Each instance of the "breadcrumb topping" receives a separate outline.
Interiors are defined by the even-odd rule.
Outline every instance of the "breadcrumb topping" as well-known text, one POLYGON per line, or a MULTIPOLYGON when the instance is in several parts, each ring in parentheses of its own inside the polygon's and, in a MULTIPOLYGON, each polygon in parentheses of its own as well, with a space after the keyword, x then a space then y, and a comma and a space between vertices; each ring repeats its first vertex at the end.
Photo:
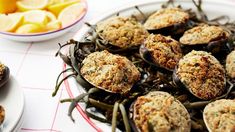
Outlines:
POLYGON ((142 132, 154 131, 155 132, 165 132, 169 131, 174 132, 189 132, 191 128, 190 117, 190 116, 188 112, 183 105, 179 101, 169 94, 165 92, 157 91, 153 92, 151 92, 147 95, 138 97, 134 105, 134 121, 138 129, 142 132))
POLYGON ((193 50, 182 58, 179 62, 178 67, 176 73, 181 82, 197 97, 203 99, 207 100, 212 99, 221 95, 223 92, 225 88, 226 80, 225 75, 225 71, 223 67, 216 58, 209 53, 208 53, 204 51, 195 51, 193 50))
POLYGON ((172 26, 175 24, 181 24, 186 23, 189 19, 189 14, 183 11, 182 9, 178 8, 168 8, 166 9, 162 9, 156 12, 150 16, 147 20, 144 25, 145 28, 149 30, 159 29, 167 27, 172 26))
POLYGON ((96 30, 101 38, 107 41, 111 44, 118 47, 122 48, 126 48, 136 46, 138 46, 144 42, 144 40, 148 35, 148 33, 146 29, 138 22, 134 19, 133 18, 116 16, 117 17, 112 17, 97 24, 96 30))
POLYGON ((125 93, 129 91, 132 87, 140 78, 140 73, 135 65, 125 57, 118 55, 116 55, 112 54, 105 50, 105 51, 91 53, 83 60, 81 70, 81 75, 89 82, 93 85, 100 88, 110 92, 117 93, 125 93))
POLYGON ((182 56, 182 52, 180 46, 178 42, 170 37, 166 37, 162 35, 159 34, 155 35, 152 34, 148 36, 148 37, 145 41, 144 45, 151 53, 153 57, 153 60, 162 67, 166 68, 167 69, 173 70, 178 63, 178 62, 182 56))
POLYGON ((182 37, 181 36, 180 41, 182 44, 189 45, 202 44, 206 44, 212 41, 218 40, 222 38, 223 38, 227 39, 229 35, 224 29, 218 26, 211 26, 204 24, 202 24, 186 31, 182 37))
POLYGON ((204 120, 206 121, 207 125, 212 132, 233 132, 235 129, 235 100, 225 99, 219 99, 221 100, 216 100, 216 101, 209 104, 205 107, 203 114, 204 120))

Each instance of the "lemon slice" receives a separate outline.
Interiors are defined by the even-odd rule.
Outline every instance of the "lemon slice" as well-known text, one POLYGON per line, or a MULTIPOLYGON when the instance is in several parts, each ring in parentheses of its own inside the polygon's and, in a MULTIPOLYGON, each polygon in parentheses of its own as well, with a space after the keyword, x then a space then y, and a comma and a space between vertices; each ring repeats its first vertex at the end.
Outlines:
POLYGON ((78 20, 78 19, 84 11, 85 9, 83 4, 79 3, 78 4, 74 4, 65 8, 66 9, 62 10, 58 17, 58 20, 62 22, 62 27, 63 27, 67 26, 71 24, 77 20, 78 20))
POLYGON ((26 24, 30 23, 42 25, 42 26, 47 24, 48 20, 47 16, 45 12, 46 11, 38 10, 29 10, 31 11, 24 12, 24 23, 26 24))
POLYGON ((48 19, 48 22, 54 21, 58 19, 56 17, 53 13, 46 11, 45 12, 48 19))
POLYGON ((58 16, 59 13, 65 8, 69 6, 77 3, 81 1, 79 0, 70 0, 72 1, 61 2, 55 3, 57 4, 53 4, 49 6, 48 5, 48 10, 57 16, 58 16))
POLYGON ((46 30, 49 31, 57 30, 61 28, 61 22, 57 20, 51 22, 46 25, 46 30))
POLYGON ((49 6, 55 4, 65 2, 62 0, 49 0, 48 5, 49 6))
POLYGON ((1 14, 0 17, 0 31, 4 31, 9 32, 15 31, 23 22, 24 18, 23 15, 17 14, 19 15, 9 15, 9 16, 1 14))
POLYGON ((48 0, 21 0, 17 1, 17 6, 20 11, 25 11, 39 9, 43 9, 47 6, 48 2, 48 0))
POLYGON ((15 11, 16 9, 16 0, 0 0, 0 13, 5 13, 3 14, 7 13, 11 13, 15 11))
POLYGON ((26 34, 37 33, 45 31, 43 30, 42 30, 41 26, 37 24, 25 24, 21 26, 16 30, 16 33, 21 34, 26 34))

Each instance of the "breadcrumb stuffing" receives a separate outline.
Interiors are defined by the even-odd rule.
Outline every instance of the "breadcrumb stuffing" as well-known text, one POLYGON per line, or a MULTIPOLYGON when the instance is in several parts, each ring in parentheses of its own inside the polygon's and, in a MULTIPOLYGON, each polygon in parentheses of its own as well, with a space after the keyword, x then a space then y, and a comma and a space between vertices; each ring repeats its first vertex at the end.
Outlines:
POLYGON ((100 88, 110 92, 117 93, 125 93, 129 91, 133 86, 140 78, 140 73, 135 65, 125 57, 118 55, 116 55, 112 54, 105 50, 105 51, 91 53, 83 60, 81 70, 81 75, 89 82, 93 85, 100 88))
POLYGON ((148 35, 149 34, 147 30, 138 22, 134 19, 133 18, 116 16, 117 17, 112 17, 97 24, 96 30, 100 37, 108 42, 113 45, 122 48, 130 48, 128 47, 138 46, 144 42, 144 40, 148 35))
POLYGON ((219 99, 221 100, 216 100, 216 101, 209 104, 205 107, 203 114, 204 119, 207 124, 207 127, 213 132, 234 132, 235 128, 235 100, 225 99, 219 99))
POLYGON ((173 70, 178 63, 178 62, 182 56, 182 53, 179 42, 175 40, 170 37, 166 37, 162 35, 158 34, 156 35, 152 34, 148 36, 148 37, 145 41, 144 45, 152 55, 153 56, 153 60, 162 67, 168 69, 173 70))
POLYGON ((181 36, 180 41, 182 44, 189 45, 202 44, 206 44, 212 41, 218 40, 222 38, 223 38, 227 39, 229 35, 224 29, 218 26, 210 26, 206 24, 202 24, 186 31, 182 37, 181 36))
POLYGON ((144 25, 145 28, 149 30, 159 29, 167 27, 172 26, 175 24, 181 24, 186 23, 189 19, 189 14, 183 11, 182 9, 178 8, 168 8, 166 9, 162 9, 156 12, 150 16, 147 20, 144 25))
POLYGON ((133 119, 138 129, 142 132, 149 132, 150 130, 154 132, 189 132, 191 129, 190 116, 188 112, 182 104, 176 99, 168 93, 159 91, 154 91, 156 92, 151 92, 147 95, 138 97, 134 105, 134 115, 133 119))
POLYGON ((204 51, 194 51, 194 50, 184 56, 179 62, 176 74, 180 80, 196 97, 207 100, 212 99, 221 95, 223 92, 225 88, 226 80, 225 75, 225 71, 223 67, 216 58, 209 53, 204 51))

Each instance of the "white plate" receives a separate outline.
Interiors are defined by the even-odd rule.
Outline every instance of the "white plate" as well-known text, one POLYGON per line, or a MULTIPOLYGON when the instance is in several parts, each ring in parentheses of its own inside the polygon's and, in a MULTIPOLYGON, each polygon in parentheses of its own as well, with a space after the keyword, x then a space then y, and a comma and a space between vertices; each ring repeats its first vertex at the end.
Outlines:
POLYGON ((5 86, 0 88, 0 106, 1 104, 4 108, 6 112, 5 121, 4 119, 3 128, 2 132, 9 132, 16 131, 19 129, 19 125, 17 125, 22 123, 22 119, 24 108, 24 100, 23 91, 17 81, 13 76, 10 76, 10 80, 9 81, 5 86))
MULTIPOLYGON (((89 22, 89 23, 93 25, 100 21, 104 20, 119 13, 120 16, 129 16, 133 14, 139 14, 139 13, 134 7, 136 4, 143 12, 148 13, 155 11, 161 7, 162 3, 166 3, 166 0, 157 0, 159 1, 153 0, 146 1, 142 1, 134 2, 130 4, 126 4, 127 6, 119 8, 118 9, 111 12, 109 12, 98 17, 89 22)), ((218 16, 223 15, 227 15, 229 16, 231 20, 235 20, 235 14, 234 14, 230 12, 234 12, 235 2, 224 1, 218 0, 203 0, 203 8, 206 13, 211 19, 218 16)), ((108 132, 111 130, 110 125, 108 125, 95 121, 88 119, 83 111, 84 107, 81 103, 77 108, 78 112, 83 116, 85 121, 87 121, 90 125, 92 127, 96 130, 99 131, 103 131, 108 132)), ((73 79, 69 79, 66 83, 65 82, 67 91, 71 98, 80 94, 84 92, 80 85, 78 85, 76 81, 73 79)), ((84 25, 74 37, 74 39, 79 41, 82 40, 90 29, 88 26, 84 25)), ((192 8, 193 10, 197 10, 191 1, 192 0, 180 0, 176 1, 176 4, 180 4, 185 9, 192 8)))

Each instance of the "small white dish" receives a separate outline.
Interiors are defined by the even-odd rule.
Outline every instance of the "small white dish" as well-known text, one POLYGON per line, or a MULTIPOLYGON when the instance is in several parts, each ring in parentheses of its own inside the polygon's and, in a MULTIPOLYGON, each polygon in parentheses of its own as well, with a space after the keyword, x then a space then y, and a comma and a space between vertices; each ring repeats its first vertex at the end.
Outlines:
POLYGON ((83 12, 81 14, 76 21, 69 25, 60 29, 52 31, 40 33, 28 34, 19 34, 8 32, 1 32, 0 30, 0 37, 6 39, 15 41, 24 42, 34 42, 43 41, 55 38, 60 36, 66 33, 72 29, 72 28, 76 27, 85 15, 86 15, 88 6, 87 7, 87 2, 84 0, 80 2, 83 9, 84 8, 83 12))
POLYGON ((5 114, 5 119, 3 123, 3 126, 2 131, 5 132, 17 131, 17 130, 22 122, 23 113, 24 109, 24 104, 25 106, 23 91, 15 78, 16 77, 10 76, 9 82, 4 86, 0 88, 0 106, 1 104, 4 108, 6 113, 5 114))

